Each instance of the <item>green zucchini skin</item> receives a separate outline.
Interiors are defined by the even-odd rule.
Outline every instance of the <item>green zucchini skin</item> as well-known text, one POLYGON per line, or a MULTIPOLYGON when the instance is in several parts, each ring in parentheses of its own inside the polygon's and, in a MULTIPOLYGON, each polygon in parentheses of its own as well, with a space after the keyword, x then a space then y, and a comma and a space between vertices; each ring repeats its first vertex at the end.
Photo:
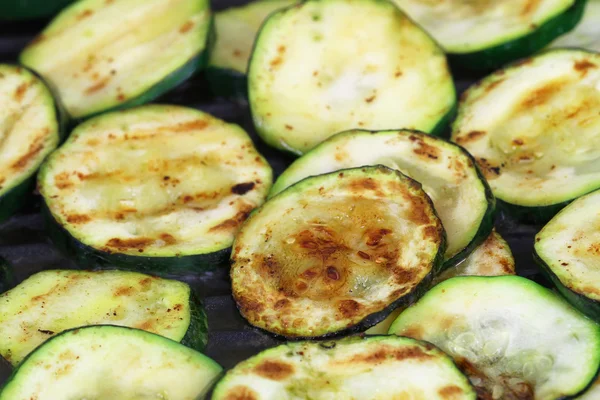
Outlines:
POLYGON ((567 10, 563 13, 554 17, 543 24, 535 31, 515 40, 483 50, 471 53, 460 54, 452 53, 448 53, 448 59, 451 66, 456 69, 483 73, 492 71, 509 62, 529 56, 544 48, 558 37, 570 31, 578 24, 582 17, 587 0, 578 0, 567 10))
POLYGON ((16 282, 14 275, 13 267, 8 263, 8 261, 0 257, 0 294, 10 289, 15 286, 16 282))
POLYGON ((533 255, 534 260, 540 268, 543 274, 551 281, 562 296, 572 305, 584 314, 595 321, 600 323, 600 302, 594 300, 575 292, 564 285, 547 264, 542 259, 534 248, 533 255))
POLYGON ((526 224, 535 225, 543 225, 549 221, 561 210, 573 201, 573 200, 546 206, 530 207, 517 205, 508 203, 501 200, 497 199, 498 208, 513 216, 519 221, 526 224))
POLYGON ((0 20, 23 20, 34 19, 50 17, 75 0, 3 0, 0 4, 0 20))
POLYGON ((205 348, 208 342, 208 319, 202 302, 190 287, 191 292, 190 295, 190 323, 185 335, 180 342, 182 344, 195 350, 202 352, 205 348))
POLYGON ((84 269, 120 269, 157 275, 163 277, 180 277, 204 271, 214 270, 226 264, 232 248, 223 249, 213 253, 175 257, 155 257, 133 256, 124 254, 104 252, 82 243, 75 238, 53 218, 46 204, 42 202, 41 210, 44 220, 46 229, 53 242, 61 252, 72 259, 80 267, 84 269))

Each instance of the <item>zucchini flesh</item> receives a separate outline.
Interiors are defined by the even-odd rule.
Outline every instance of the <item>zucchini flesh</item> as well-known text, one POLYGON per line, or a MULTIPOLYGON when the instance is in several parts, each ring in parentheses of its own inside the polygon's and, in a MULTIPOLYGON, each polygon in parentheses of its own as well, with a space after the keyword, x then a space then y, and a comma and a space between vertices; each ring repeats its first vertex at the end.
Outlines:
POLYGON ((39 188, 54 221, 87 249, 81 246, 75 250, 95 254, 89 261, 101 263, 106 260, 120 266, 137 269, 156 258, 161 269, 168 273, 177 273, 180 265, 188 261, 179 261, 179 256, 190 256, 201 265, 205 258, 215 263, 223 260, 236 232, 251 210, 263 202, 271 185, 272 173, 268 164, 256 150, 250 138, 239 126, 227 123, 197 110, 174 106, 149 105, 125 111, 106 114, 89 120, 76 128, 63 146, 48 159, 39 174, 39 188))
MULTIPOLYGON (((456 266, 445 270, 440 274, 434 278, 431 285, 432 287, 439 283, 456 276, 492 276, 515 275, 515 261, 509 246, 503 238, 494 230, 483 243, 478 246, 465 260, 456 266)), ((392 312, 386 319, 367 330, 366 333, 374 335, 379 334, 387 334, 391 325, 406 307, 400 307, 392 312)))
POLYGON ((172 340, 142 330, 106 325, 79 328, 67 331, 50 339, 35 350, 12 374, 0 392, 0 400, 17 399, 58 400, 87 399, 105 400, 124 399, 165 399, 198 400, 203 399, 208 389, 221 372, 222 368, 209 358, 172 340))
POLYGON ((549 47, 553 48, 572 47, 576 47, 598 52, 600 51, 600 0, 587 0, 582 18, 578 25, 571 31, 555 40, 549 47))
POLYGON ((40 79, 26 68, 10 65, 0 64, 0 222, 9 217, 19 209, 32 187, 32 178, 46 156, 57 147, 60 140, 60 122, 56 104, 50 91, 40 79))
POLYGON ((205 0, 121 0, 117 1, 95 0, 83 0, 75 3, 61 12, 40 35, 21 52, 20 61, 35 70, 55 86, 69 114, 75 118, 81 118, 110 109, 147 102, 175 86, 204 64, 206 50, 212 24, 209 2, 205 0))
POLYGON ((555 38, 573 28, 581 17, 580 12, 573 16, 571 10, 581 2, 582 6, 586 1, 566 0, 513 0, 494 2, 479 0, 475 1, 455 0, 445 1, 393 0, 396 4, 433 36, 450 56, 458 56, 479 55, 480 59, 474 58, 467 59, 472 62, 462 66, 472 69, 493 68, 515 59, 527 56, 544 47, 555 38))
POLYGON ((271 146, 301 155, 337 132, 357 128, 378 130, 398 128, 418 129, 430 133, 452 112, 455 104, 455 88, 443 53, 431 38, 391 3, 374 0, 310 0, 293 7, 278 11, 268 18, 257 37, 248 72, 248 95, 255 126, 260 136, 271 146))
POLYGON ((412 337, 433 343, 449 354, 470 378, 481 398, 517 400, 522 399, 547 400, 565 398, 576 395, 587 387, 594 379, 600 365, 600 326, 580 314, 554 293, 525 278, 513 276, 496 277, 455 277, 439 284, 429 291, 422 299, 402 313, 390 328, 390 333, 412 337))
POLYGON ((202 308, 194 298, 188 285, 178 281, 162 279, 138 273, 119 271, 102 271, 94 272, 53 270, 41 272, 32 276, 11 290, 0 295, 0 355, 16 366, 34 349, 49 338, 63 331, 84 325, 109 324, 142 329, 179 341, 185 340, 198 350, 202 350, 207 340, 206 317, 202 308))
POLYGON ((445 234, 431 202, 418 183, 396 171, 379 166, 345 170, 306 179, 292 186, 270 200, 250 216, 238 235, 233 246, 231 276, 233 295, 243 316, 253 325, 285 337, 314 337, 338 333, 352 329, 363 330, 380 321, 393 309, 413 299, 440 269, 445 247, 445 234))
POLYGON ((600 104, 600 93, 595 89, 600 82, 600 54, 576 50, 554 50, 515 64, 493 74, 471 88, 466 93, 459 109, 459 114, 453 128, 452 140, 465 147, 476 158, 496 197, 513 206, 528 208, 530 212, 543 208, 556 212, 564 203, 600 187, 600 116, 594 111, 600 104))
POLYGON ((444 140, 414 131, 403 130, 374 132, 370 131, 355 130, 336 134, 297 160, 277 179, 270 192, 270 197, 296 182, 309 176, 317 175, 342 169, 370 165, 383 165, 395 169, 423 184, 423 189, 431 199, 446 231, 448 244, 445 255, 445 268, 451 267, 464 260, 490 233, 493 227, 495 201, 488 185, 475 166, 472 157, 461 148, 444 140))
POLYGON ((378 337, 355 337, 329 342, 291 342, 266 350, 234 367, 219 381, 212 396, 212 400, 249 399, 362 399, 368 400, 383 399, 407 399, 418 398, 435 400, 450 399, 476 399, 476 394, 466 378, 456 367, 450 358, 432 345, 407 338, 382 336, 378 337))
POLYGON ((534 257, 542 269, 546 272, 565 298, 587 315, 600 322, 600 273, 597 267, 600 260, 600 234, 597 228, 600 223, 600 191, 596 191, 572 202, 557 214, 536 236, 534 248, 534 257))

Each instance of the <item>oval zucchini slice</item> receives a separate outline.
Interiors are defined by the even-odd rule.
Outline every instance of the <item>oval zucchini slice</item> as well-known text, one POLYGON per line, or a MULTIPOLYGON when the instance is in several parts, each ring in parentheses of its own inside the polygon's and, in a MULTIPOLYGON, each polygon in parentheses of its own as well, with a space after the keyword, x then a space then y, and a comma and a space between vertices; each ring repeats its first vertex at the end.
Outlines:
POLYGON ((51 270, 35 274, 7 292, 0 295, 0 354, 14 365, 18 364, 34 349, 49 338, 66 330, 86 325, 110 324, 142 329, 179 341, 197 350, 203 350, 207 340, 207 319, 201 303, 197 300, 187 284, 132 272, 118 271, 81 271, 51 270))
POLYGON ((353 337, 331 342, 291 342, 266 350, 234 367, 216 385, 212 400, 249 399, 258 400, 291 398, 304 399, 406 399, 419 398, 431 400, 440 399, 476 399, 476 394, 468 380, 458 369, 449 357, 431 344, 410 339, 391 336, 353 337))
POLYGON ((600 187, 600 117, 595 109, 600 105, 600 93, 595 87, 600 84, 600 54, 576 50, 554 50, 515 64, 493 74, 469 89, 464 96, 453 129, 452 139, 467 149, 476 159, 497 198, 508 204, 508 208, 519 216, 538 222, 546 222, 569 201, 600 187))
POLYGON ((565 298, 582 312, 600 323, 600 271, 598 267, 600 260, 600 233, 597 228, 600 224, 600 190, 578 199, 571 203, 555 216, 536 236, 534 248, 534 258, 565 298))
POLYGON ((58 106, 49 89, 42 80, 26 68, 14 65, 0 64, 0 222, 4 221, 18 210, 34 187, 35 174, 46 156, 56 148, 60 142, 64 120, 58 106))
POLYGON ((416 129, 435 134, 445 126, 454 109, 456 97, 454 86, 443 52, 431 38, 390 2, 375 0, 309 0, 298 5, 276 12, 269 17, 259 32, 249 66, 248 79, 249 100, 255 126, 260 136, 271 146, 297 154, 303 154, 337 132, 358 128, 377 130, 395 128, 416 129))
POLYGON ((554 293, 525 278, 513 276, 495 277, 455 277, 439 284, 429 291, 422 299, 402 313, 390 328, 390 333, 414 338, 431 342, 453 357, 458 366, 469 376, 481 398, 552 400, 566 398, 577 394, 586 388, 595 377, 600 365, 600 326, 580 314, 554 293))
POLYGON ((271 197, 292 184, 309 176, 317 175, 343 169, 371 165, 383 165, 397 170, 421 183, 424 190, 431 199, 446 231, 448 243, 445 255, 444 268, 452 267, 465 259, 490 233, 493 227, 495 200, 487 183, 477 168, 471 156, 460 147, 441 139, 419 132, 406 130, 377 132, 356 130, 336 134, 291 164, 277 180, 270 191, 271 197))
POLYGON ((0 392, 0 400, 26 399, 49 400, 94 399, 100 400, 131 399, 203 399, 211 384, 217 379, 223 368, 206 356, 169 339, 142 330, 113 326, 90 326, 67 331, 50 339, 31 353, 13 373, 0 392))
POLYGON ((487 0, 476 0, 472 1, 458 0, 443 1, 439 0, 392 0, 403 10, 433 36, 447 52, 451 63, 468 70, 491 70, 499 67, 508 62, 528 56, 545 47, 556 38, 574 28, 581 19, 586 0, 508 0, 491 2, 487 0))
POLYGON ((179 275, 217 266, 227 259, 234 235, 251 210, 263 202, 271 185, 272 173, 269 165, 256 150, 249 136, 239 126, 227 123, 197 110, 175 106, 149 105, 138 108, 106 114, 89 120, 77 127, 63 146, 50 157, 39 174, 39 188, 50 214, 51 236, 59 246, 75 257, 81 266, 112 266, 163 274, 179 275))
POLYGON ((551 48, 574 47, 600 52, 600 0, 587 0, 582 18, 578 25, 571 31, 552 42, 550 46, 551 48))
POLYGON ((39 73, 56 88, 68 112, 73 118, 80 119, 111 109, 125 108, 146 103, 156 98, 185 80, 207 62, 207 48, 211 42, 212 17, 208 0, 83 0, 75 3, 64 10, 21 52, 20 61, 39 73))
MULTIPOLYGON (((505 240, 494 230, 483 243, 476 248, 463 262, 454 267, 447 269, 433 279, 431 288, 439 283, 456 276, 492 276, 515 275, 515 261, 509 246, 505 240)), ((364 332, 372 335, 387 334, 391 325, 406 307, 400 307, 392 312, 386 319, 364 332)))
POLYGON ((215 94, 228 97, 237 97, 245 99, 247 95, 247 83, 246 74, 248 62, 251 54, 256 36, 263 22, 270 14, 279 9, 290 6, 297 2, 294 0, 257 0, 242 6, 229 8, 215 13, 216 40, 211 52, 205 73, 208 79, 211 89, 215 94))
POLYGON ((292 186, 270 200, 250 216, 235 239, 231 271, 232 291, 241 313, 252 325, 286 337, 315 337, 334 334, 352 329, 363 330, 381 321, 392 310, 416 297, 440 269, 445 247, 445 234, 431 202, 418 183, 396 171, 380 166, 345 170, 306 179, 292 186))

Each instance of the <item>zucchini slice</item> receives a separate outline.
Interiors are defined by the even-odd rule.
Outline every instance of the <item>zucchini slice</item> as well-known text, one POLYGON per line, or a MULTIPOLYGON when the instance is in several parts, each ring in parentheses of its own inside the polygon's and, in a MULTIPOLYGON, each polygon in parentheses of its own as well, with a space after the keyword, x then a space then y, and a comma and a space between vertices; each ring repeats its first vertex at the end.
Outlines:
POLYGON ((574 28, 581 19, 586 0, 511 0, 491 2, 487 0, 452 0, 448 1, 436 0, 392 0, 403 10, 433 36, 448 53, 450 62, 456 66, 470 70, 493 70, 508 62, 528 56, 545 47, 556 38, 574 28))
POLYGON ((353 337, 331 342, 292 342, 266 350, 234 367, 216 384, 212 400, 249 399, 257 400, 276 399, 414 399, 443 400, 476 399, 476 394, 469 382, 447 355, 432 345, 412 339, 389 336, 373 337, 353 337))
MULTIPOLYGON (((431 286, 434 286, 439 283, 456 276, 492 276, 515 275, 515 261, 509 246, 503 238, 494 230, 483 243, 476 248, 463 262, 454 267, 447 269, 433 279, 431 286)), ((372 335, 379 334, 387 334, 391 325, 406 307, 400 307, 392 312, 386 319, 364 332, 372 335)))
POLYGON ((293 5, 296 0, 257 0, 242 6, 230 8, 215 13, 216 40, 210 54, 207 68, 205 72, 212 90, 215 94, 228 97, 237 97, 245 99, 247 94, 247 86, 246 71, 256 36, 263 22, 270 14, 279 9, 293 5))
POLYGON ((536 222, 546 222, 569 201, 600 187, 600 115, 595 111, 600 105, 600 93, 595 87, 600 84, 600 54, 576 50, 554 50, 515 64, 493 74, 469 89, 462 100, 453 129, 452 139, 467 149, 476 159, 497 198, 508 204, 516 213, 536 222))
POLYGON ((587 0, 585 7, 583 16, 579 24, 571 31, 552 42, 550 46, 551 48, 574 47, 600 52, 600 0, 587 0))
POLYGON ((0 222, 7 219, 21 207, 26 197, 32 191, 36 172, 45 157, 57 147, 60 141, 63 121, 56 102, 47 86, 33 73, 25 68, 14 65, 0 64, 0 222))
POLYGON ((292 186, 270 200, 250 216, 235 239, 231 270, 232 292, 241 313, 252 325, 285 337, 316 337, 335 334, 351 330, 363 330, 383 320, 391 310, 414 299, 440 270, 445 248, 445 232, 429 198, 422 190, 420 184, 397 171, 381 166, 345 170, 306 179, 292 186))
POLYGON ((580 393, 594 380, 600 364, 600 326, 579 313, 553 292, 525 278, 514 276, 494 277, 455 277, 439 284, 432 289, 420 300, 401 314, 390 329, 390 333, 414 338, 431 342, 453 357, 455 361, 470 378, 482 399, 521 399, 550 400, 566 398, 580 393))
POLYGON ((169 339, 142 330, 106 325, 83 327, 67 331, 50 339, 31 353, 13 373, 0 392, 0 400, 28 399, 51 400, 93 399, 98 400, 131 399, 203 399, 210 386, 223 370, 216 362, 206 356, 169 339))
POLYGON ((493 227, 495 200, 487 183, 478 170, 471 156, 460 147, 441 139, 420 132, 405 130, 376 132, 360 130, 355 130, 336 134, 294 162, 277 180, 271 189, 270 196, 307 177, 342 169, 370 165, 383 165, 397 170, 421 183, 424 190, 431 199, 446 231, 448 242, 446 251, 444 268, 451 267, 464 260, 490 233, 493 227))
POLYGON ((596 321, 600 322, 600 272, 598 268, 600 261, 600 232, 598 228, 600 224, 600 189, 574 201, 557 214, 536 236, 534 248, 534 258, 560 292, 571 304, 596 321))
POLYGON ((271 185, 272 173, 269 165, 256 150, 249 136, 239 126, 227 123, 200 111, 178 106, 150 105, 107 114, 90 119, 76 128, 64 145, 49 158, 40 171, 38 186, 50 213, 51 236, 60 247, 75 256, 80 266, 112 266, 156 273, 180 275, 217 266, 227 259, 234 235, 251 210, 263 202, 271 185))
POLYGON ((207 320, 202 306, 195 297, 187 284, 132 272, 118 271, 79 271, 53 270, 35 274, 11 290, 0 295, 0 355, 16 366, 35 348, 49 338, 66 330, 85 325, 110 324, 142 329, 179 341, 197 350, 203 350, 207 340, 207 320))
POLYGON ((208 0, 80 0, 62 11, 23 51, 20 56, 21 63, 34 69, 55 86, 68 112, 73 118, 80 119, 111 109, 129 107, 146 103, 156 98, 185 80, 207 62, 207 48, 211 42, 212 18, 208 0))
POLYGON ((15 285, 16 281, 14 275, 14 271, 11 264, 6 260, 0 256, 0 294, 10 289, 15 285))
POLYGON ((22 20, 43 18, 52 16, 74 0, 2 0, 0 3, 0 20, 22 20))
POLYGON ((378 130, 404 128, 436 133, 443 130, 454 110, 456 94, 444 53, 428 35, 390 2, 376 0, 308 0, 296 6, 275 12, 267 19, 257 37, 248 72, 249 101, 256 129, 261 137, 271 146, 297 154, 303 154, 335 133, 350 129, 369 129, 378 130))

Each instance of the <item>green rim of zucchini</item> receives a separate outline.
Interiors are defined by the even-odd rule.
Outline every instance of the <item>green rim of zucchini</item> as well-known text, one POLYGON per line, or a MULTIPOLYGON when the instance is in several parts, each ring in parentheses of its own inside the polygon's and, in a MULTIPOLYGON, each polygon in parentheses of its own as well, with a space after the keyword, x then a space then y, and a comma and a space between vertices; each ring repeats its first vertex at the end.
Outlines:
POLYGON ((270 146, 299 155, 306 152, 335 133, 350 129, 384 130, 397 128, 416 129, 429 132, 442 130, 440 123, 448 119, 456 102, 456 94, 444 53, 433 40, 394 5, 386 1, 374 0, 310 0, 274 13, 265 21, 257 37, 248 70, 248 96, 255 127, 263 140, 270 146))
POLYGON ((243 99, 247 98, 247 82, 246 75, 247 67, 254 43, 255 38, 263 22, 270 14, 279 9, 290 6, 296 2, 295 0, 257 0, 239 7, 233 7, 215 13, 216 42, 212 48, 205 73, 212 91, 217 95, 228 97, 235 97, 243 99))
POLYGON ((269 196, 271 197, 296 182, 307 177, 331 172, 342 169, 359 167, 366 165, 383 165, 397 170, 421 183, 424 190, 432 200, 446 231, 448 242, 445 256, 444 269, 449 268, 461 262, 480 244, 489 236, 493 227, 495 211, 495 200, 487 183, 476 166, 472 157, 461 147, 442 139, 419 132, 406 130, 392 131, 375 131, 353 130, 334 135, 292 163, 279 177, 271 189, 269 196))
POLYGON ((29 0, 25 1, 17 0, 7 0, 0 2, 0 20, 25 20, 49 17, 55 14, 74 0, 29 0))
POLYGON ((559 291, 570 302, 582 312, 600 323, 600 279, 595 273, 600 257, 600 247, 596 228, 600 222, 600 191, 596 191, 576 200, 562 210, 536 235, 534 247, 534 258, 544 272, 548 275, 559 291))
POLYGON ((587 0, 583 13, 583 17, 577 26, 573 30, 553 41, 549 47, 554 48, 573 47, 585 49, 598 52, 600 51, 600 0, 587 0))
POLYGON ((22 66, 7 64, 0 64, 0 90, 4 95, 0 100, 1 109, 0 114, 0 164, 0 217, 0 223, 9 218, 22 207, 26 199, 31 193, 34 185, 36 172, 46 156, 58 146, 62 138, 67 120, 59 101, 55 100, 51 90, 37 74, 22 66))
POLYGON ((179 106, 149 105, 133 109, 106 114, 89 120, 77 127, 63 146, 50 157, 41 169, 38 180, 51 237, 61 249, 75 258, 81 267, 115 267, 167 275, 180 275, 216 267, 225 261, 237 230, 250 211, 263 202, 271 185, 272 173, 269 165, 257 151, 247 133, 236 125, 227 123, 200 111, 179 106))
POLYGON ((468 375, 482 398, 531 399, 545 400, 571 398, 586 389, 595 378, 600 364, 600 327, 573 308, 555 293, 525 278, 514 276, 493 277, 456 277, 443 282, 433 288, 415 304, 402 313, 390 328, 390 333, 412 337, 433 343, 454 358, 458 366, 468 375))
POLYGON ((319 399, 324 398, 365 399, 370 398, 395 399, 418 397, 429 400, 440 399, 476 399, 476 394, 469 382, 449 357, 433 345, 408 338, 389 336, 372 336, 368 337, 352 337, 336 341, 318 342, 292 342, 268 349, 236 365, 218 382, 212 396, 212 400, 284 398, 294 398, 319 399))
MULTIPOLYGON (((492 276, 515 275, 515 261, 509 246, 507 242, 494 230, 483 243, 478 246, 466 259, 459 264, 443 271, 432 280, 431 287, 456 276, 492 276)), ((406 307, 400 307, 392 312, 386 319, 367 330, 365 334, 386 334, 392 324, 406 307)))
POLYGON ((27 357, 13 372, 0 391, 0 400, 16 399, 63 400, 78 398, 146 398, 195 399, 203 398, 210 387, 223 370, 216 362, 204 355, 167 338, 143 330, 107 325, 75 328, 64 332, 46 341, 27 357))
POLYGON ((207 63, 209 50, 214 40, 214 28, 209 3, 205 0, 179 0, 175 4, 168 0, 145 2, 134 0, 111 2, 103 0, 83 0, 72 4, 55 17, 42 33, 27 46, 20 55, 20 61, 38 72, 56 87, 69 114, 76 119, 82 119, 110 110, 126 108, 143 104, 152 100, 181 83, 207 63), (113 23, 117 17, 120 23, 113 23))
POLYGON ((196 298, 188 285, 178 281, 162 279, 138 273, 121 271, 85 271, 51 270, 37 273, 10 290, 0 295, 0 354, 14 365, 20 364, 25 357, 39 345, 60 332, 85 325, 98 325, 109 324, 141 329, 167 337, 199 351, 203 350, 207 342, 208 333, 207 320, 202 304, 196 298))
POLYGON ((493 3, 452 1, 448 2, 436 1, 426 3, 415 0, 395 0, 396 4, 432 35, 447 52, 451 66, 474 71, 488 71, 498 68, 507 63, 530 55, 544 48, 555 39, 574 28, 581 18, 587 0, 540 1, 536 3, 526 0, 493 3))
POLYGON ((600 187, 600 173, 595 172, 595 133, 600 122, 594 104, 600 104, 600 97, 593 84, 600 76, 600 54, 577 50, 553 50, 514 64, 491 75, 469 89, 462 98, 458 118, 454 123, 452 140, 463 146, 474 156, 488 181, 496 198, 516 207, 520 214, 525 213, 520 207, 531 209, 531 219, 542 220, 571 200, 600 187))
POLYGON ((417 182, 396 171, 383 166, 375 166, 343 170, 302 180, 271 199, 253 213, 243 226, 235 240, 231 260, 232 293, 241 313, 252 325, 276 334, 288 337, 322 337, 365 329, 381 321, 394 309, 417 298, 441 267, 446 245, 445 232, 429 198, 417 182))

